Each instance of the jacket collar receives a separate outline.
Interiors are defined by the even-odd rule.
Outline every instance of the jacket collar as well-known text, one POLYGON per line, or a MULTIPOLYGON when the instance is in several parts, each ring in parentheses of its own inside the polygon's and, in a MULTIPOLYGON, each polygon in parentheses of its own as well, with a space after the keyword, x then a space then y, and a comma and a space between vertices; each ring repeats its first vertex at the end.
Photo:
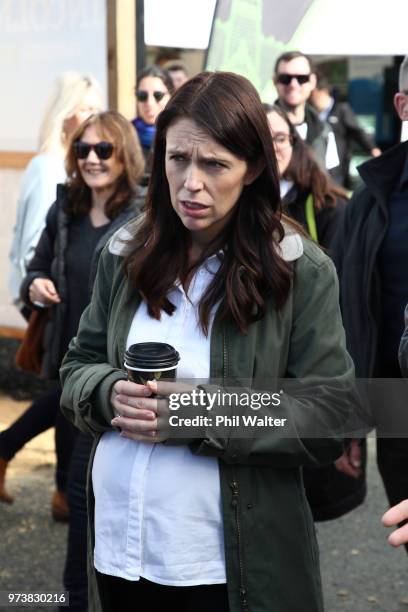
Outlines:
POLYGON ((58 183, 56 187, 56 196, 57 200, 63 199, 66 196, 68 189, 67 185, 63 183, 58 183))
POLYGON ((131 220, 116 231, 109 242, 109 251, 111 254, 123 257, 127 256, 131 251, 130 242, 142 224, 144 218, 144 214, 140 214, 137 218, 131 220))
POLYGON ((388 150, 380 156, 369 160, 358 167, 358 171, 369 191, 377 198, 383 200, 387 200, 390 195, 398 186, 408 154, 408 141, 396 145, 388 150))
MULTIPOLYGON (((318 138, 325 128, 324 123, 320 120, 318 115, 314 108, 308 103, 306 103, 304 113, 304 121, 307 125, 307 131, 306 142, 309 144, 313 142, 317 138, 318 138)), ((286 112, 287 112, 284 105, 279 98, 274 103, 284 110, 286 112)))
POLYGON ((285 231, 285 235, 282 241, 278 245, 277 249, 279 253, 283 260, 287 262, 291 262, 296 260, 300 258, 303 254, 303 243, 300 235, 287 223, 283 222, 282 224, 285 231))
MULTIPOLYGON (((124 223, 122 215, 129 216, 130 213, 134 217, 139 214, 145 203, 146 192, 146 188, 139 187, 137 192, 133 194, 133 196, 127 204, 123 208, 119 214, 112 222, 113 227, 116 231, 116 219, 122 220, 122 226, 124 223)), ((65 201, 70 188, 66 183, 58 183, 56 187, 57 200, 61 200, 65 201)))
POLYGON ((318 114, 310 104, 306 103, 305 108, 305 121, 308 127, 306 141, 308 144, 312 143, 320 136, 324 129, 324 124, 319 118, 318 114))
MULTIPOLYGON (((109 243, 109 250, 111 254, 124 257, 130 253, 130 245, 129 243, 143 222, 144 218, 143 213, 136 218, 132 220, 118 230, 112 237, 109 243)), ((303 253, 303 243, 299 234, 288 224, 284 222, 282 222, 285 231, 285 235, 283 239, 276 248, 284 261, 290 262, 300 258, 303 253)))

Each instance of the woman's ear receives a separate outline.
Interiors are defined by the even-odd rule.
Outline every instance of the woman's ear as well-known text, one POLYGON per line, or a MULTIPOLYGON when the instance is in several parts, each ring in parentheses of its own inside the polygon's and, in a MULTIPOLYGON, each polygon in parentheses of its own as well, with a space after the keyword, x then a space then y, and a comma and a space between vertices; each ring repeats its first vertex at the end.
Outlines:
POLYGON ((245 186, 249 185, 255 181, 265 168, 265 164, 264 160, 260 159, 248 165, 248 169, 244 178, 244 184, 245 186))

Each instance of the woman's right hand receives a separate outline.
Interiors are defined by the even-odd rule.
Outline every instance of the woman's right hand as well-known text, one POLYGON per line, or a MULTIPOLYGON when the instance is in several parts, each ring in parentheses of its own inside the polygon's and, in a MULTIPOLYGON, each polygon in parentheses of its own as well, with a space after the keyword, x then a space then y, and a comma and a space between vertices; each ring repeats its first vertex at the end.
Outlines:
POLYGON ((111 421, 112 425, 121 429, 123 437, 130 437, 135 440, 153 442, 157 441, 157 406, 158 402, 157 398, 150 397, 152 393, 149 387, 129 381, 121 380, 116 382, 113 386, 110 400, 116 416, 111 421))
POLYGON ((31 284, 29 288, 29 298, 31 303, 35 305, 42 305, 45 307, 49 307, 62 302, 52 280, 45 278, 36 278, 31 284))
POLYGON ((168 439, 170 431, 169 426, 170 406, 168 398, 175 394, 188 393, 194 390, 193 386, 177 382, 167 382, 152 380, 143 385, 128 381, 120 380, 113 385, 111 396, 111 403, 115 412, 115 416, 111 421, 112 425, 120 429, 122 436, 133 440, 154 443, 162 442, 168 439))

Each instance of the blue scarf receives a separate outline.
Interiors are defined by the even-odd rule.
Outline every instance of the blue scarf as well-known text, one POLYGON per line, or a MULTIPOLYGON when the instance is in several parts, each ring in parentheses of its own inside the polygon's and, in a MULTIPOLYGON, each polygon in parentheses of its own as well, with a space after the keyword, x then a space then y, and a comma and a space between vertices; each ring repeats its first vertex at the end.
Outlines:
POLYGON ((149 125, 144 122, 141 118, 138 117, 132 121, 132 123, 136 129, 142 146, 144 148, 150 148, 153 142, 156 130, 155 125, 149 125))

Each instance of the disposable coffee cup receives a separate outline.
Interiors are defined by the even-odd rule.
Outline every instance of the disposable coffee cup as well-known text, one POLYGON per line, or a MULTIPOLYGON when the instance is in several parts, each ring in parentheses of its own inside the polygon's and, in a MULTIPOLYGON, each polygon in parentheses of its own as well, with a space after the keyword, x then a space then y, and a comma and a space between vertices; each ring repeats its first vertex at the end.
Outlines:
POLYGON ((125 353, 124 360, 124 366, 128 375, 128 380, 140 384, 145 384, 150 380, 158 380, 162 378, 174 380, 176 375, 177 366, 180 359, 179 353, 169 344, 157 342, 145 342, 131 345, 125 353))

